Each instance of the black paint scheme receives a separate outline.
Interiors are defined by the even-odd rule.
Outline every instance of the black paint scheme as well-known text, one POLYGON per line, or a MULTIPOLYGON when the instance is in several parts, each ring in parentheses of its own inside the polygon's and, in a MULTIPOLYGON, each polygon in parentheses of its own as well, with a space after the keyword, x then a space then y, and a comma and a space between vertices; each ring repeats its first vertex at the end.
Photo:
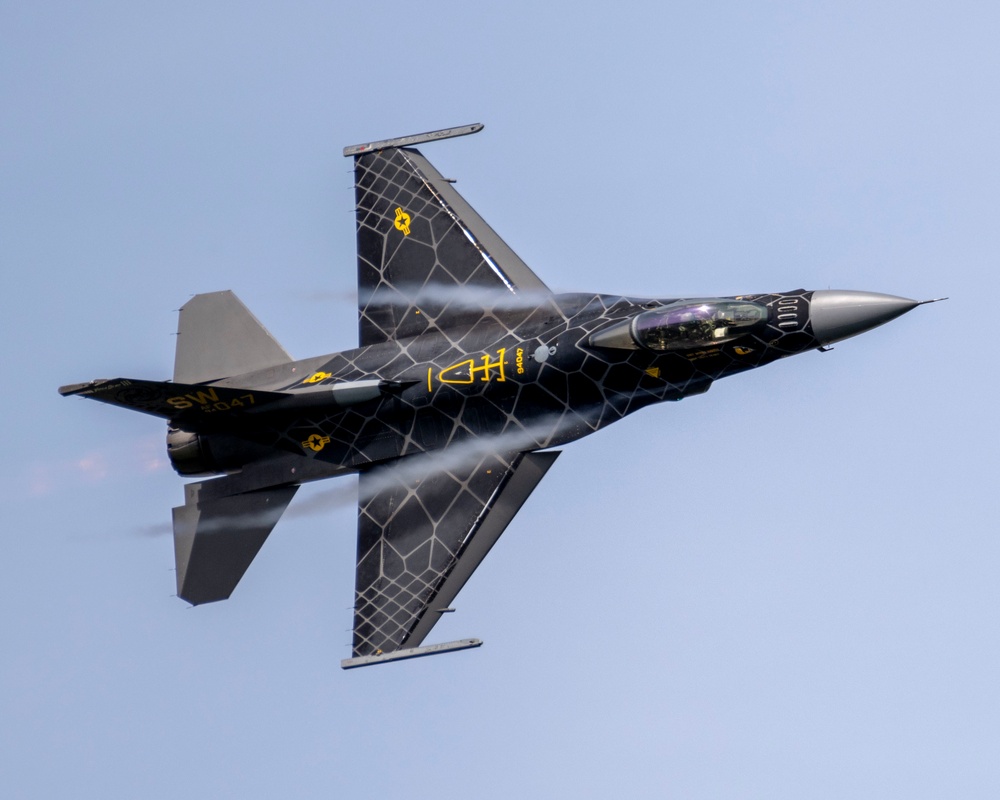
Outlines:
POLYGON ((179 595, 194 604, 228 598, 302 481, 359 472, 359 514, 353 655, 358 658, 418 646, 559 454, 549 449, 585 436, 647 405, 705 392, 713 381, 820 346, 810 327, 811 292, 803 290, 728 298, 636 298, 594 294, 553 294, 417 150, 389 144, 379 149, 355 153, 360 347, 321 357, 294 362, 230 292, 197 296, 182 309, 173 383, 120 379, 68 386, 61 390, 164 417, 169 421, 168 448, 176 470, 185 475, 226 474, 186 486, 186 503, 173 511, 179 595))

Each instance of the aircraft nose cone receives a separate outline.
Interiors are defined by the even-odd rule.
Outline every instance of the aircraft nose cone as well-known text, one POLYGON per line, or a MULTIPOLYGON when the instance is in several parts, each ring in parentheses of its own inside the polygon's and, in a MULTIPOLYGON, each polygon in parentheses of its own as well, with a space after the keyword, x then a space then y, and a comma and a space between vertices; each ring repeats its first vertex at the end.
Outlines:
POLYGON ((891 295, 870 292, 842 290, 818 290, 813 293, 810 309, 810 317, 815 338, 825 345, 862 333, 897 318, 918 305, 918 301, 891 295))

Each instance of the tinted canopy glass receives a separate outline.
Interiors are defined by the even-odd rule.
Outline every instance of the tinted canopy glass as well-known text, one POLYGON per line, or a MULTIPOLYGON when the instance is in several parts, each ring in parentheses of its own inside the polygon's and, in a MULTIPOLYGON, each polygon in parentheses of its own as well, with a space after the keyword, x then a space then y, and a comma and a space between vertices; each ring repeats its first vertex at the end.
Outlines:
POLYGON ((767 320, 767 310, 764 306, 744 301, 704 301, 674 304, 638 314, 632 325, 632 336, 639 345, 657 351, 680 350, 727 342, 747 333, 767 320))

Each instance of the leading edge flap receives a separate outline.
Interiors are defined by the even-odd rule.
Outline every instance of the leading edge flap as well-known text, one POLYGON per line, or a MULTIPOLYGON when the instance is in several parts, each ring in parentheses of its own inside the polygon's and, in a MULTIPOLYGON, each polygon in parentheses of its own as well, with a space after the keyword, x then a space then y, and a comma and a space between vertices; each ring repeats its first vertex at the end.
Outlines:
POLYGON ((440 618, 558 456, 558 450, 538 453, 507 453, 482 455, 462 464, 447 463, 448 456, 419 456, 400 460, 360 475, 359 513, 353 653, 355 657, 376 655, 418 646, 440 618))

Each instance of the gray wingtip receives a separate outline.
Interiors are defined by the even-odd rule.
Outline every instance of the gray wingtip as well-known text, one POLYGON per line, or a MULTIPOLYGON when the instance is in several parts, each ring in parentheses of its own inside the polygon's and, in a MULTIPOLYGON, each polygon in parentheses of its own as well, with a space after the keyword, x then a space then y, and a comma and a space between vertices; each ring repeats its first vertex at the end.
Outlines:
POLYGON ((71 396, 85 393, 97 386, 108 382, 108 379, 97 379, 91 381, 66 385, 58 387, 58 393, 62 396, 71 396))
POLYGON ((343 153, 345 157, 360 155, 367 152, 399 147, 411 146, 428 142, 468 135, 480 132, 484 127, 484 123, 475 123, 467 125, 389 139, 348 146, 344 148, 343 153))
POLYGON ((340 661, 342 669, 347 670, 372 665, 416 658, 437 654, 481 647, 483 641, 474 637, 435 645, 409 648, 366 656, 360 656, 340 661))
POLYGON ((78 393, 87 388, 91 384, 88 382, 83 383, 70 384, 58 387, 58 393, 62 396, 70 396, 78 393))

